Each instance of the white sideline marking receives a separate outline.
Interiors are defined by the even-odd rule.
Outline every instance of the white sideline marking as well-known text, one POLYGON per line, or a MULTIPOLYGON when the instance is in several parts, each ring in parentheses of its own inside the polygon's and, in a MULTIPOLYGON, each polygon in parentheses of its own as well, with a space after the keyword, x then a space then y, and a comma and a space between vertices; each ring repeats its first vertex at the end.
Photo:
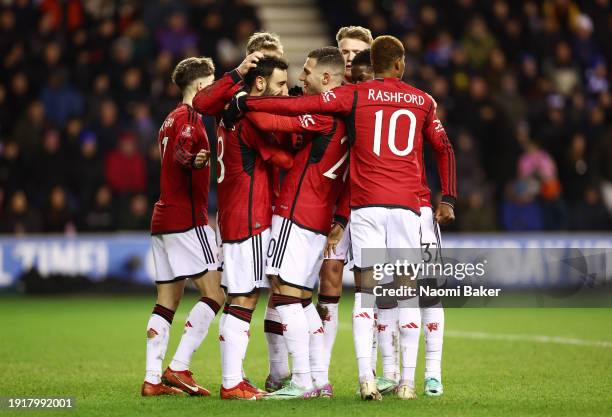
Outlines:
POLYGON ((517 334, 499 334, 493 333, 445 330, 444 337, 486 340, 519 341, 542 343, 560 344, 582 346, 587 346, 607 348, 612 348, 612 341, 589 340, 583 339, 554 336, 537 335, 517 334))

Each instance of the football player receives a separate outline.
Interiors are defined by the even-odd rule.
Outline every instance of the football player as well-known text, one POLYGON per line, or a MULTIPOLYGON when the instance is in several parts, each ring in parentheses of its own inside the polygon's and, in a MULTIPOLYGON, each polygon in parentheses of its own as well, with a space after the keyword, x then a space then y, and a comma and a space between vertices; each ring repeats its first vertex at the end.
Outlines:
POLYGON ((191 105, 196 93, 212 83, 214 76, 214 65, 210 58, 189 58, 180 62, 173 71, 172 80, 182 90, 183 100, 166 118, 160 129, 158 137, 161 159, 160 198, 154 207, 151 223, 152 245, 156 274, 157 301, 147 326, 146 372, 141 394, 145 396, 187 394, 202 396, 210 395, 209 391, 197 384, 189 368, 192 355, 201 343, 224 298, 224 294, 220 286, 220 279, 215 232, 208 224, 208 198, 210 171, 207 163, 210 155, 210 147, 201 118, 191 105), (192 279, 202 296, 189 313, 181 340, 169 367, 161 374, 162 363, 167 349, 171 323, 184 291, 186 279, 192 279))

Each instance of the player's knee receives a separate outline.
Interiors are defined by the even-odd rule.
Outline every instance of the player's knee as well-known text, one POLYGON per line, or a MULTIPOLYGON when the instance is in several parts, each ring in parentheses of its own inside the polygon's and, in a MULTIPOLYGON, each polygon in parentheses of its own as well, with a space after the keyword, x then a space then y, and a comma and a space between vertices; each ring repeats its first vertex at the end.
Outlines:
POLYGON ((325 260, 322 265, 321 270, 321 277, 332 280, 337 280, 337 277, 342 275, 344 265, 343 261, 335 260, 325 260))
POLYGON ((341 295, 342 289, 342 281, 343 263, 338 261, 325 261, 322 267, 320 277, 320 293, 331 296, 337 296, 341 295))

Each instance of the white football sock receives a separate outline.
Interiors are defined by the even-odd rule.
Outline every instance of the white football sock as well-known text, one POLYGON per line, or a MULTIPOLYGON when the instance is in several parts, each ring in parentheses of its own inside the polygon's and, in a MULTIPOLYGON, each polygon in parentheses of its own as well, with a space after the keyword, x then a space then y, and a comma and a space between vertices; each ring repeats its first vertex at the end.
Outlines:
POLYGON ((396 364, 398 348, 395 344, 398 332, 398 307, 391 308, 379 308, 377 316, 378 326, 378 343, 381 354, 383 373, 384 377, 398 381, 398 376, 396 373, 396 364))
POLYGON ((373 294, 369 294, 357 292, 355 295, 355 301, 353 309, 353 316, 352 320, 353 326, 353 337, 358 366, 359 380, 361 382, 373 380, 374 376, 372 372, 371 358, 374 316, 374 307, 364 307, 361 305, 373 305, 374 298, 373 294))
POLYGON ((324 328, 320 317, 313 303, 311 303, 303 309, 304 310, 309 326, 310 340, 309 355, 310 353, 310 364, 311 372, 314 383, 317 387, 321 387, 329 383, 328 370, 326 366, 324 355, 324 346, 325 342, 324 335, 324 328))
POLYGON ((243 374, 242 367, 249 340, 250 316, 252 312, 250 310, 239 307, 238 312, 242 318, 238 318, 232 314, 232 311, 237 310, 234 306, 230 306, 227 316, 224 321, 223 326, 220 330, 221 340, 222 378, 223 387, 227 389, 232 388, 239 384, 243 379, 243 374), (242 317, 244 312, 245 317, 242 317))
POLYGON ((414 377, 417 360, 420 332, 421 316, 417 297, 406 300, 402 300, 398 301, 399 307, 398 322, 399 326, 402 363, 402 374, 401 379, 403 383, 407 383, 409 386, 414 387, 414 377))
POLYGON ((269 374, 276 382, 290 375, 287 346, 284 340, 280 315, 274 308, 267 307, 265 316, 264 327, 266 341, 268 346, 269 368, 269 374))
POLYGON ((162 367, 162 363, 165 356, 168 345, 171 323, 172 318, 174 314, 172 311, 161 306, 155 306, 154 312, 147 323, 146 365, 145 381, 155 385, 161 383, 162 367), (163 309, 160 314, 164 314, 164 318, 155 312, 159 308, 163 309))
POLYGON ((292 361, 292 381, 299 386, 311 390, 313 386, 310 369, 309 342, 310 342, 309 327, 304 310, 301 304, 301 300, 297 299, 299 301, 294 303, 281 305, 276 305, 276 309, 281 318, 283 326, 283 336, 292 361))
POLYGON ((378 310, 375 306, 374 311, 374 318, 372 339, 371 350, 371 365, 372 371, 375 376, 377 371, 378 351, 378 323, 377 318, 378 310))
POLYGON ((193 354, 199 347, 206 336, 210 325, 219 309, 219 305, 215 301, 205 297, 202 297, 191 310, 189 314, 185 325, 185 329, 175 354, 170 364, 170 368, 175 371, 181 371, 188 370, 193 354))
POLYGON ((425 378, 435 378, 441 381, 441 368, 442 352, 444 329, 444 322, 445 314, 440 302, 434 306, 430 307, 421 308, 422 322, 425 338, 425 378))
POLYGON ((327 297, 319 295, 319 299, 318 304, 328 313, 322 319, 324 330, 324 363, 327 370, 329 370, 333 348, 338 329, 338 315, 339 297, 327 297))

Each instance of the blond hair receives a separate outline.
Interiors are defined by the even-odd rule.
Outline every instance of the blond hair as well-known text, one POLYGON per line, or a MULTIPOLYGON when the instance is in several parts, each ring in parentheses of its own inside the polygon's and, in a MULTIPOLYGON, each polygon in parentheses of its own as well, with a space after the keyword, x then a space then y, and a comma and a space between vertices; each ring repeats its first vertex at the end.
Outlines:
POLYGON ((282 51, 282 45, 279 37, 277 34, 268 32, 255 32, 249 39, 246 46, 246 51, 247 55, 257 51, 282 51))
POLYGON ((338 43, 345 38, 356 39, 360 40, 370 45, 372 44, 373 38, 370 30, 361 26, 346 26, 339 29, 336 35, 336 40, 338 43))

